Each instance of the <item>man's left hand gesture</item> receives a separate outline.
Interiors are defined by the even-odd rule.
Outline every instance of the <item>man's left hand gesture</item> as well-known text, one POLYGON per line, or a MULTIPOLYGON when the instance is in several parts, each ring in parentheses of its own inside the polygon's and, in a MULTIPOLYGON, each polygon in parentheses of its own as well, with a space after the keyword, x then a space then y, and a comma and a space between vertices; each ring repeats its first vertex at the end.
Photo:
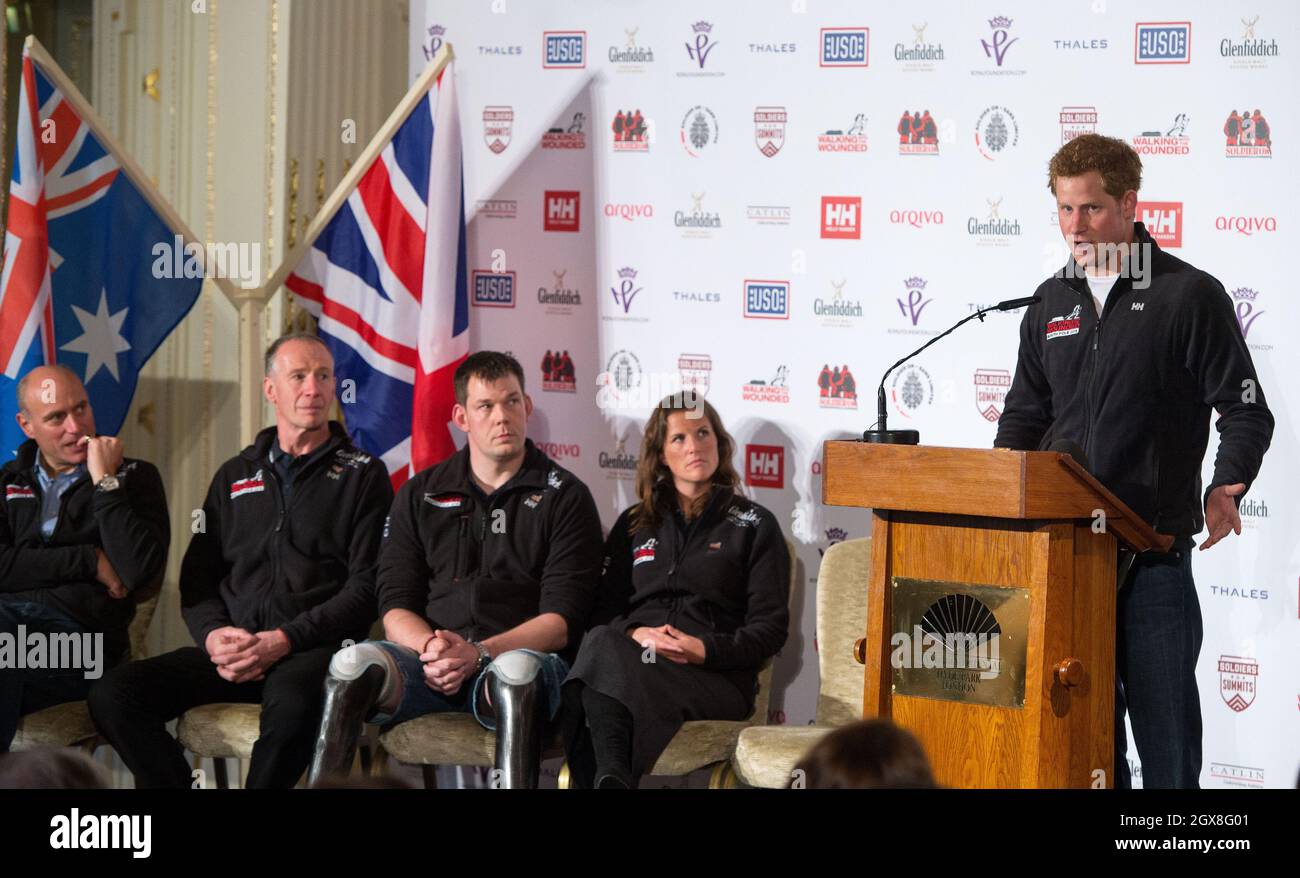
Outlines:
POLYGON ((1202 551, 1212 546, 1231 532, 1241 535, 1241 522, 1235 498, 1245 492, 1246 486, 1241 483, 1230 485, 1221 485, 1212 490, 1206 502, 1205 523, 1210 535, 1198 548, 1202 551))

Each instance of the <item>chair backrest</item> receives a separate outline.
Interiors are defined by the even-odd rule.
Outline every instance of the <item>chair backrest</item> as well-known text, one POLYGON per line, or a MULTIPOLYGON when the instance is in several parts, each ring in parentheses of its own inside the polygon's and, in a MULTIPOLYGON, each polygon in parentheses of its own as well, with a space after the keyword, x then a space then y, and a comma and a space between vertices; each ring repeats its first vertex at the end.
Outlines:
POLYGON ((156 591, 152 596, 143 599, 136 604, 134 617, 129 627, 128 632, 130 647, 130 657, 133 661, 148 658, 147 645, 147 636, 160 596, 156 591))
MULTIPOLYGON (((773 663, 771 659, 765 661, 758 674, 758 690, 755 698, 754 709, 749 717, 749 721, 763 724, 767 723, 767 714, 770 701, 771 685, 773 673, 773 663)), ((799 588, 797 569, 798 562, 795 544, 786 538, 790 561, 790 573, 789 606, 794 607, 796 599, 796 594, 802 592, 799 588)))
POLYGON ((838 726, 861 719, 866 670, 853 657, 853 644, 865 635, 871 555, 871 538, 843 541, 828 548, 821 561, 817 583, 816 618, 818 657, 820 678, 816 722, 820 725, 838 726))

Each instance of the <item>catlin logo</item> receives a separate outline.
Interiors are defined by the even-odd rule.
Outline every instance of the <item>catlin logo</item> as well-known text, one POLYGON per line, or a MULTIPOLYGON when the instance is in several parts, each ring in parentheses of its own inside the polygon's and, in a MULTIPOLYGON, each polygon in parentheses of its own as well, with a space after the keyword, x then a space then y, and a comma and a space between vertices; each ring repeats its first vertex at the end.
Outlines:
POLYGON ((852 196, 821 196, 821 237, 825 239, 848 239, 859 240, 861 232, 861 197, 852 196))
POLYGON ((1138 202, 1136 210, 1137 216, 1158 245, 1165 248, 1177 248, 1182 246, 1183 211, 1183 202, 1138 202))
POLYGON ((745 448, 745 482, 746 486, 780 489, 784 489, 784 446, 747 444, 745 448))
POLYGON ((576 191, 555 191, 547 190, 544 194, 544 230, 559 232, 579 232, 579 223, 580 193, 576 191))

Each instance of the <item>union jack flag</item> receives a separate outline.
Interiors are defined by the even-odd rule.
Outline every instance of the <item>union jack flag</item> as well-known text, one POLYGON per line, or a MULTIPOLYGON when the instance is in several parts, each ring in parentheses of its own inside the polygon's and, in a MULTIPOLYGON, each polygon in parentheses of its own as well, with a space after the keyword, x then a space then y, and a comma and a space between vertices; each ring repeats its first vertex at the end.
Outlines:
POLYGON ((117 434, 131 403, 140 369, 193 304, 201 290, 202 278, 158 277, 154 267, 157 245, 172 247, 177 235, 123 170, 110 145, 103 142, 26 50, 23 59, 14 159, 0 288, 0 458, 5 458, 25 440, 12 415, 17 409, 14 384, 34 366, 62 362, 80 375, 92 401, 98 433, 117 434))
POLYGON ((469 325, 460 130, 451 64, 445 66, 324 228, 284 284, 318 321, 318 333, 332 352, 348 429, 358 446, 384 460, 396 489, 411 475, 447 457, 456 450, 450 429, 453 371, 468 355, 469 325))

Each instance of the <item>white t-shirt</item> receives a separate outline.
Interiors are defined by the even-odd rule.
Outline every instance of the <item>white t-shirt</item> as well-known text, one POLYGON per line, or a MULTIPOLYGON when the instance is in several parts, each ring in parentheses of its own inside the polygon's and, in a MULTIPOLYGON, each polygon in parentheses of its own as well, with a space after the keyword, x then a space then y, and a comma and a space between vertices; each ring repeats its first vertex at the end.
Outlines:
POLYGON ((1121 275, 1117 273, 1112 275, 1087 276, 1087 280, 1098 316, 1103 312, 1103 304, 1121 275))

